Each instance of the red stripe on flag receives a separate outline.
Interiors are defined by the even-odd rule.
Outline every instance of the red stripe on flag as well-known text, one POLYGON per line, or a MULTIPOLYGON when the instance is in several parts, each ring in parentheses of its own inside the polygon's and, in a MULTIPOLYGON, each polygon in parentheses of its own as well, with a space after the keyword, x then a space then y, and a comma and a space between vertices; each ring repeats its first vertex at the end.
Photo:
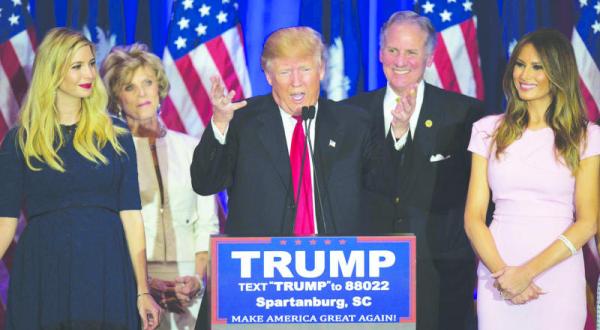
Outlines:
POLYGON ((164 122, 166 126, 170 129, 184 133, 186 133, 185 127, 179 116, 178 112, 171 100, 169 96, 162 102, 161 109, 160 115, 164 122))
POLYGON ((589 91, 589 90, 583 80, 580 79, 580 89, 581 87, 583 97, 585 101, 588 113, 588 119, 592 121, 596 121, 600 116, 600 111, 594 99, 589 91))
POLYGON ((4 140, 3 139, 3 138, 8 131, 7 119, 3 118, 2 114, 1 116, 0 114, 0 141, 4 140))
POLYGON ((8 79, 9 79, 14 95, 18 104, 21 104, 27 88, 27 80, 17 55, 10 42, 6 42, 0 45, 0 61, 8 79))
POLYGON ((438 44, 434 53, 434 61, 438 74, 443 89, 456 92, 461 93, 460 87, 458 83, 454 69, 452 65, 452 61, 448 53, 447 48, 444 41, 441 33, 438 33, 437 36, 438 44))
POLYGON ((208 95, 196 70, 193 65, 189 55, 185 55, 175 62, 177 68, 181 76, 182 80, 186 84, 187 91, 194 104, 199 115, 200 116, 205 127, 210 121, 212 114, 212 106, 208 95))
POLYGON ((219 233, 225 233, 226 224, 227 220, 227 215, 225 211, 225 209, 219 198, 217 196, 219 195, 215 195, 215 201, 217 204, 217 213, 219 221, 219 233))
POLYGON ((474 77, 476 85, 476 97, 481 100, 485 99, 484 98, 484 87, 482 74, 481 69, 479 63, 479 55, 477 37, 477 33, 476 28, 474 23, 474 19, 470 19, 460 24, 461 29, 464 37, 467 50, 473 72, 474 77))
POLYGON ((13 240, 6 251, 3 258, 2 259, 8 271, 9 269, 9 272, 12 267, 14 250, 16 246, 16 242, 13 240))
POLYGON ((212 58, 219 72, 222 79, 227 87, 228 90, 234 90, 235 92, 234 101, 236 101, 244 99, 244 94, 237 76, 233 63, 223 39, 220 36, 206 42, 206 47, 212 58))
POLYGON ((28 34, 34 53, 37 49, 37 42, 36 37, 35 30, 32 26, 27 29, 27 32, 28 34))
POLYGON ((0 302, 0 329, 4 329, 5 327, 5 309, 6 309, 4 305, 3 305, 1 301, 0 302))

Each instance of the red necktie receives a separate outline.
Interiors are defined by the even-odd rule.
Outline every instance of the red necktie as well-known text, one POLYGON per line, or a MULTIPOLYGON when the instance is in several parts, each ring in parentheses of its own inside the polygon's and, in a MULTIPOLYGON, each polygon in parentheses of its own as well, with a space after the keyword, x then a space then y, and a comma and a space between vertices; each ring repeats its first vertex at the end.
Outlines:
POLYGON ((310 164, 305 135, 302 123, 303 123, 301 116, 293 116, 297 121, 294 129, 291 146, 290 157, 290 161, 292 177, 294 197, 297 206, 294 227, 294 235, 299 236, 315 234, 313 214, 313 207, 312 186, 310 164), (300 173, 302 170, 302 177, 299 183, 300 173), (301 185, 299 194, 298 196, 299 184, 301 185), (303 156, 305 158, 303 164, 302 160, 303 156))

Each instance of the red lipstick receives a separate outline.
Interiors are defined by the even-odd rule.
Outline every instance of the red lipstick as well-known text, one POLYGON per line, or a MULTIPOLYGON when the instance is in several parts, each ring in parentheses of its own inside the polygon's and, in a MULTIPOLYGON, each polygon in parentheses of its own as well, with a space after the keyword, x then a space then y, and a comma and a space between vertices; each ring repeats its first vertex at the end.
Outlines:
POLYGON ((90 89, 92 87, 92 83, 86 83, 84 84, 79 84, 79 86, 85 89, 90 89))

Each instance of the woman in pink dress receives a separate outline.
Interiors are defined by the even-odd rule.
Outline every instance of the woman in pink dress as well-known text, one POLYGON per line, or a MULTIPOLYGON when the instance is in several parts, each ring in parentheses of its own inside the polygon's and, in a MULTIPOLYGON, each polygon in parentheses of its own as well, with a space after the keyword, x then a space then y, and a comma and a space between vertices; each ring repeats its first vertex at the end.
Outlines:
POLYGON ((560 32, 552 30, 539 30, 523 37, 514 49, 503 79, 503 87, 508 100, 506 114, 486 117, 474 124, 469 150, 473 152, 471 177, 465 214, 465 229, 473 247, 479 257, 477 310, 480 330, 499 329, 583 329, 586 317, 586 286, 583 258, 580 248, 596 233, 599 197, 600 144, 600 128, 586 119, 584 102, 579 87, 579 78, 574 54, 571 44, 560 32), (491 190, 496 209, 489 229, 484 222, 491 190))

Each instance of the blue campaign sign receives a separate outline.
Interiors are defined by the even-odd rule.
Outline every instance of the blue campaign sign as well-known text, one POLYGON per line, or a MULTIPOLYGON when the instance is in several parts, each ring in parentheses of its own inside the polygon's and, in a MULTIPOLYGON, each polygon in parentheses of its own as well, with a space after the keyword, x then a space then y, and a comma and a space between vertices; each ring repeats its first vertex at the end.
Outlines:
POLYGON ((382 237, 298 237, 242 238, 213 237, 211 244, 211 324, 328 323, 415 323, 416 256, 414 236, 386 236, 382 237))

